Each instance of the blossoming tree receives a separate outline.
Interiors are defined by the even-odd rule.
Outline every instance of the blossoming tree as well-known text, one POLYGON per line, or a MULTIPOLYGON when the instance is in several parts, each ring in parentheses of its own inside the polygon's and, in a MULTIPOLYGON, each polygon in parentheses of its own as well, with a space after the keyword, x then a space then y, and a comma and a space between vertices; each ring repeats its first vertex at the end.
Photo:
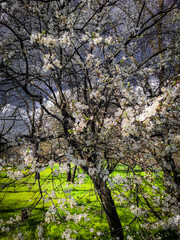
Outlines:
MULTIPOLYGON (((91 178, 105 212, 112 238, 123 240, 124 234, 123 227, 117 212, 113 196, 121 203, 125 202, 130 204, 130 208, 135 217, 133 221, 138 220, 142 228, 153 229, 153 224, 159 227, 166 224, 167 228, 177 227, 177 217, 180 181, 178 164, 175 162, 173 154, 179 150, 179 89, 177 60, 179 41, 176 33, 178 26, 177 9, 179 5, 177 1, 152 1, 148 3, 134 0, 127 1, 125 6, 123 1, 111 0, 43 1, 12 1, 1 3, 1 18, 0 23, 4 34, 1 44, 3 58, 1 60, 2 77, 1 82, 7 85, 7 80, 14 90, 28 101, 33 100, 34 104, 32 108, 35 114, 35 108, 40 109, 48 116, 49 128, 51 132, 47 131, 47 125, 40 125, 44 130, 30 136, 38 143, 49 139, 57 142, 57 139, 64 139, 62 148, 68 162, 80 167, 91 178), (118 175, 112 180, 111 175, 118 164, 123 164, 128 169, 133 171, 137 166, 147 173, 143 176, 135 174, 129 176, 125 179, 118 175), (152 196, 149 196, 144 187, 144 181, 148 182, 152 178, 156 179, 161 178, 162 188, 154 186, 152 196), (119 194, 112 195, 112 191, 116 186, 119 190, 119 194), (156 218, 156 222, 147 221, 152 215, 156 218), (123 191, 133 190, 128 196, 123 191), (166 39, 170 36, 169 31, 173 35, 173 39, 166 39), (158 175, 159 168, 165 173, 158 175), (163 203, 169 206, 163 210, 163 203), (169 213, 169 222, 165 220, 169 213)), ((28 153, 26 157, 25 167, 32 163, 31 172, 36 172, 36 178, 40 182, 40 162, 32 160, 28 153)), ((23 178, 23 173, 18 170, 19 176, 8 173, 11 178, 23 178)), ((49 222, 54 211, 54 207, 46 214, 49 222)), ((71 232, 66 231, 63 236, 68 240, 71 232)), ((40 186, 40 200, 44 197, 40 186)), ((35 116, 30 124, 32 128, 36 117, 35 116)), ((49 165, 53 168, 52 160, 49 165)), ((40 233, 42 228, 38 227, 40 233)))

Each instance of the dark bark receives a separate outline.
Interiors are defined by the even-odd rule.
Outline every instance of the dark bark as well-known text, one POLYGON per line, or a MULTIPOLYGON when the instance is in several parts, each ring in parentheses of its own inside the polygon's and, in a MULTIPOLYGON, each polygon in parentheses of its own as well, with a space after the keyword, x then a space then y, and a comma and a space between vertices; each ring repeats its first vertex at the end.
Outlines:
POLYGON ((77 167, 75 164, 71 178, 71 182, 74 183, 75 176, 77 167))
POLYGON ((107 187, 106 182, 105 182, 101 179, 92 179, 94 184, 95 189, 98 191, 98 194, 101 200, 102 205, 105 212, 106 216, 109 226, 112 238, 115 239, 116 239, 118 236, 120 240, 122 240, 124 239, 123 230, 119 217, 117 213, 116 208, 114 204, 114 200, 112 198, 110 189, 107 187))
POLYGON ((71 167, 70 163, 67 163, 68 170, 67 171, 67 181, 70 182, 71 180, 71 167))
MULTIPOLYGON (((164 160, 171 168, 172 169, 168 169, 162 164, 161 163, 162 170, 163 168, 164 176, 168 178, 171 177, 173 177, 173 180, 176 185, 177 185, 176 194, 176 198, 180 203, 180 179, 179 172, 180 172, 178 167, 176 165, 172 156, 172 153, 168 153, 165 157, 164 160)), ((174 191, 171 186, 167 186, 166 190, 168 193, 172 193, 170 192, 174 191)))

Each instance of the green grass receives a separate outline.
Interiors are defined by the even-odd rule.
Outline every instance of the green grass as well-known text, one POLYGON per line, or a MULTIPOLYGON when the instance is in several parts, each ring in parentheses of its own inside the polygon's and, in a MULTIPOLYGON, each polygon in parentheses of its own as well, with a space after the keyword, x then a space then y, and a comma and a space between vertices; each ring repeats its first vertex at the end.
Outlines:
MULTIPOLYGON (((51 170, 48 166, 45 170, 40 173, 40 180, 41 188, 43 192, 43 196, 47 197, 53 189, 57 195, 54 199, 54 204, 58 206, 58 199, 68 199, 65 203, 65 208, 59 211, 60 217, 55 225, 52 219, 48 224, 44 224, 45 214, 52 203, 50 199, 47 203, 40 199, 40 194, 38 182, 34 174, 28 176, 16 182, 7 178, 5 173, 1 171, 0 180, 1 186, 7 185, 0 194, 0 219, 6 221, 11 218, 15 218, 18 213, 22 216, 22 212, 25 209, 29 209, 31 213, 28 218, 18 223, 9 224, 11 231, 7 233, 1 232, 0 239, 15 239, 15 235, 20 231, 23 235, 25 240, 38 239, 37 230, 37 225, 42 224, 44 229, 43 235, 51 240, 60 239, 62 234, 66 229, 70 229, 76 231, 70 235, 78 240, 84 240, 97 239, 108 240, 111 238, 107 221, 98 197, 94 190, 92 182, 88 176, 86 176, 83 184, 75 184, 67 183, 66 178, 66 174, 61 174, 57 177, 51 175, 51 170), (70 212, 72 215, 86 213, 89 215, 77 223, 72 220, 66 221, 65 219, 67 215, 66 210, 70 212), (70 208, 68 201, 71 197, 77 202, 77 206, 70 208), (97 232, 101 232, 101 236, 97 236, 97 232), (10 180, 13 183, 7 186, 10 180), (71 189, 71 193, 66 191, 71 189), (89 231, 92 228, 94 232, 89 231), (90 219, 86 221, 88 217, 90 219)), ((120 219, 123 226, 128 225, 133 220, 133 216, 127 206, 118 204, 115 197, 115 201, 120 219)), ((130 226, 129 231, 125 231, 125 235, 130 233, 135 239, 139 239, 138 233, 139 227, 136 221, 130 226)), ((112 174, 112 177, 119 173, 123 177, 127 177, 127 170, 122 166, 118 166, 112 174)), ((144 172, 137 168, 135 170, 137 174, 144 175, 144 172)), ((114 197, 118 190, 115 187, 114 192, 114 197)), ((148 183, 144 186, 149 191, 148 183)), ((58 168, 58 164, 55 164, 54 169, 58 168)), ((128 197, 129 192, 125 193, 128 197)), ((82 172, 79 168, 77 171, 82 172)), ((128 174, 131 175, 131 170, 128 174)), ((170 240, 176 239, 175 237, 170 240)), ((166 240, 165 236, 163 239, 166 240)))
MULTIPOLYGON (((82 220, 79 223, 75 224, 73 220, 67 222, 63 220, 57 225, 52 222, 44 227, 44 235, 50 239, 61 239, 62 232, 68 227, 79 233, 74 235, 76 235, 77 239, 92 239, 96 236, 96 232, 100 231, 104 233, 104 239, 110 239, 109 230, 104 213, 102 213, 102 209, 98 199, 93 189, 93 186, 91 181, 87 176, 83 184, 75 186, 66 182, 66 174, 61 174, 57 177, 47 176, 51 173, 51 169, 49 167, 40 173, 40 179, 42 190, 50 193, 54 188, 57 198, 54 202, 56 203, 58 199, 71 197, 69 193, 64 193, 63 190, 67 189, 71 189, 71 196, 78 202, 77 207, 73 208, 66 208, 73 214, 88 213, 89 221, 82 220), (92 228, 94 229, 94 233, 92 233, 88 230, 92 228)), ((40 197, 40 193, 38 189, 38 180, 35 180, 34 173, 28 180, 24 179, 22 181, 18 181, 5 188, 0 194, 0 219, 8 221, 12 216, 14 219, 17 214, 21 214, 22 210, 27 208, 31 209, 34 203, 36 203, 40 197)), ((18 229, 22 232, 25 239, 38 239, 36 231, 36 225, 37 225, 44 221, 44 214, 52 204, 50 201, 45 203, 41 200, 35 207, 28 219, 22 222, 14 231, 10 231, 10 234, 1 233, 0 239, 12 239, 15 237, 12 235, 17 233, 18 229)), ((1 186, 8 183, 8 179, 3 172, 0 180, 1 186)), ((66 216, 63 211, 60 211, 63 216, 66 216)), ((54 168, 59 168, 56 164, 54 168)))

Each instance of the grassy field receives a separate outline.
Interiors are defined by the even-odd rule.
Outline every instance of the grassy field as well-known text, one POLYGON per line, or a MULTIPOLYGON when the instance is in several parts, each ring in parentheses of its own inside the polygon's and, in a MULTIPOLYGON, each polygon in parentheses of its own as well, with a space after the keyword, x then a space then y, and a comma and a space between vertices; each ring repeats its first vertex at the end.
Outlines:
MULTIPOLYGON (((9 224, 10 229, 8 233, 2 230, 0 239, 14 239, 18 232, 21 232, 24 238, 20 237, 19 239, 25 239, 29 240, 34 239, 38 239, 37 225, 43 225, 43 235, 48 239, 62 239, 61 234, 67 229, 73 230, 71 236, 79 240, 97 239, 110 240, 110 236, 108 224, 97 194, 94 190, 92 183, 88 176, 85 176, 83 184, 74 183, 76 184, 67 183, 66 178, 66 174, 59 174, 58 177, 51 174, 51 170, 48 166, 45 170, 40 173, 40 180, 35 179, 34 174, 28 176, 22 180, 16 181, 11 180, 11 184, 9 184, 9 180, 6 176, 6 173, 1 172, 1 187, 6 186, 0 193, 0 218, 6 221, 11 218, 15 219, 17 214, 24 217, 26 221, 15 221, 9 224), (52 217, 48 223, 49 224, 42 224, 47 217, 46 213, 53 202, 56 206, 62 205, 61 209, 59 209, 59 213, 58 222, 55 224, 52 217), (72 216, 83 214, 88 214, 81 218, 81 221, 77 222, 73 220, 66 221, 67 215, 66 209, 68 210, 72 216), (72 207, 70 205, 71 199, 74 199, 77 203, 77 205, 72 207), (39 189, 39 183, 40 183, 43 196, 43 199, 39 200, 41 196, 39 189), (30 209, 31 213, 26 220, 26 209, 30 209), (51 196, 53 196, 53 201, 52 203, 51 196), (63 205, 61 199, 64 199, 63 205)), ((133 220, 133 216, 128 208, 116 203, 117 207, 117 210, 123 226, 127 225, 133 220)), ((138 227, 135 222, 130 230, 125 232, 134 236, 134 239, 138 239, 138 227)), ((113 174, 114 175, 119 174, 122 176, 126 176, 126 172, 123 167, 119 166, 113 174)), ((75 181, 82 181, 83 175, 79 175, 81 177, 75 181)), ((81 170, 78 169, 76 175, 81 174, 81 170)), ((54 169, 58 169, 58 165, 56 164, 54 169)))
MULTIPOLYGON (((108 230, 108 226, 104 215, 102 212, 101 206, 97 197, 93 189, 92 183, 88 177, 84 180, 84 184, 79 185, 69 184, 66 181, 66 175, 62 174, 57 178, 50 175, 52 170, 48 167, 45 171, 41 172, 40 180, 42 189, 42 191, 45 191, 50 194, 53 189, 56 193, 57 199, 69 199, 70 195, 78 202, 78 206, 74 208, 66 208, 73 214, 78 214, 88 212, 89 221, 84 221, 87 219, 83 219, 80 223, 76 224, 72 220, 68 222, 62 220, 61 223, 56 226, 54 223, 50 222, 46 228, 45 226, 45 235, 51 239, 61 239, 61 233, 68 227, 76 231, 79 235, 78 239, 90 239, 94 237, 94 233, 90 233, 89 229, 93 228, 95 233, 96 232, 100 231, 108 236, 109 236, 108 230), (71 189, 71 193, 67 192, 71 189)), ((38 199, 40 198, 40 194, 38 186, 38 182, 33 175, 28 178, 24 181, 19 181, 17 185, 16 182, 12 183, 9 187, 7 187, 1 192, 0 197, 0 219, 8 220, 18 214, 24 209, 28 208, 32 208, 33 204, 37 203, 38 199)), ((22 233, 26 232, 25 237, 27 239, 32 239, 37 238, 36 229, 36 225, 40 224, 44 219, 44 210, 47 211, 49 206, 53 205, 51 201, 46 202, 46 201, 41 200, 35 207, 30 216, 27 220, 22 223, 19 227, 21 229, 22 233)), ((5 174, 1 174, 1 184, 7 184, 8 180, 5 176, 5 174)), ((7 236, 2 236, 6 234, 1 233, 1 239, 7 239, 7 236)), ((18 228, 8 234, 12 236, 18 229, 18 228)), ((61 214, 65 217, 63 210, 61 214)), ((55 168, 59 168, 56 165, 55 168)))

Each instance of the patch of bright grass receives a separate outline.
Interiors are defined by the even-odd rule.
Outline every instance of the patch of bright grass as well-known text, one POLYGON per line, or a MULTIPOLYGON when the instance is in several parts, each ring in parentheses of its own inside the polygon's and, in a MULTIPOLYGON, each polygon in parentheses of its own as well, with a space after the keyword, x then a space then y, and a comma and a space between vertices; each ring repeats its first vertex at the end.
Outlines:
MULTIPOLYGON (((51 200, 45 203, 42 199, 39 201, 41 194, 40 194, 38 181, 33 174, 22 180, 16 181, 11 180, 12 184, 10 184, 5 172, 1 172, 0 177, 1 188, 6 185, 0 194, 0 219, 8 221, 11 217, 15 218, 17 214, 21 215, 25 208, 32 210, 30 216, 22 222, 14 229, 9 225, 12 230, 7 234, 2 232, 0 238, 1 240, 9 239, 13 239, 16 234, 21 231, 25 240, 38 239, 37 230, 37 225, 43 224, 44 230, 43 235, 51 240, 57 239, 60 240, 62 239, 61 235, 67 228, 72 230, 71 236, 78 240, 88 240, 93 239, 110 240, 110 236, 109 227, 98 196, 94 189, 92 182, 87 175, 83 184, 76 184, 67 183, 66 178, 66 174, 61 174, 57 177, 53 176, 50 167, 48 167, 40 173, 40 185, 44 195, 46 191, 50 196, 53 190, 56 195, 54 203, 57 203, 58 199, 69 199, 73 198, 78 204, 72 208, 68 206, 65 210, 69 211, 72 215, 87 213, 89 216, 77 223, 72 220, 68 221, 65 220, 67 215, 64 209, 60 210, 61 220, 56 224, 52 221, 44 225, 43 223, 45 219, 45 213, 52 204, 51 200)), ((134 218, 130 210, 126 206, 121 205, 114 199, 116 204, 118 213, 123 226, 128 225, 134 218)), ((138 233, 139 227, 135 221, 127 233, 134 237, 134 239, 139 239, 138 233)), ((123 177, 127 177, 127 169, 123 166, 117 166, 115 170, 112 174, 112 178, 119 173, 123 177)), ((140 169, 137 168, 133 170, 138 174, 143 176, 144 172, 140 169)), ((150 191, 148 183, 146 183, 144 187, 146 191, 150 191)), ((174 236, 175 232, 170 235, 163 235, 166 236, 174 236)), ((161 184, 157 179, 155 184, 161 184)), ((54 168, 58 168, 58 164, 55 164, 54 168)), ((79 168, 77 171, 82 172, 79 168)), ((162 235, 161 231, 158 236, 162 235)), ((129 173, 131 176, 131 172, 129 169, 129 173)), ((161 238, 166 240, 169 238, 161 238)), ((139 199, 143 202, 145 200, 139 199)))
MULTIPOLYGON (((97 239, 110 239, 109 228, 99 200, 94 191, 92 183, 88 176, 82 185, 67 183, 66 180, 66 174, 59 175, 58 178, 52 177, 51 170, 48 166, 40 175, 40 180, 42 191, 46 191, 50 194, 53 189, 56 193, 57 200, 63 198, 70 198, 70 194, 78 203, 77 207, 66 209, 72 214, 88 213, 89 222, 82 218, 81 223, 76 223, 72 220, 66 222, 65 220, 56 225, 52 221, 44 227, 44 235, 50 239, 62 239, 60 234, 68 228, 74 230, 74 236, 78 239, 93 239, 97 236, 97 239), (100 231, 104 236, 98 237, 96 233, 100 231), (71 189, 71 193, 62 191, 66 189, 67 190, 71 189), (92 233, 90 230, 91 228, 95 230, 92 233)), ((25 179, 18 181, 16 181, 8 186, 9 180, 4 172, 1 175, 0 182, 1 186, 6 185, 0 194, 0 219, 7 220, 11 218, 15 218, 17 214, 22 214, 23 209, 31 209, 35 203, 40 198, 40 194, 38 186, 38 180, 36 180, 34 174, 25 179)), ((28 218, 24 221, 15 229, 7 234, 1 233, 0 239, 13 239, 13 234, 16 234, 20 229, 25 239, 37 239, 37 235, 36 226, 44 221, 44 210, 47 211, 52 204, 51 201, 45 203, 41 200, 35 207, 28 218)), ((58 168, 57 164, 54 168, 58 168)))

